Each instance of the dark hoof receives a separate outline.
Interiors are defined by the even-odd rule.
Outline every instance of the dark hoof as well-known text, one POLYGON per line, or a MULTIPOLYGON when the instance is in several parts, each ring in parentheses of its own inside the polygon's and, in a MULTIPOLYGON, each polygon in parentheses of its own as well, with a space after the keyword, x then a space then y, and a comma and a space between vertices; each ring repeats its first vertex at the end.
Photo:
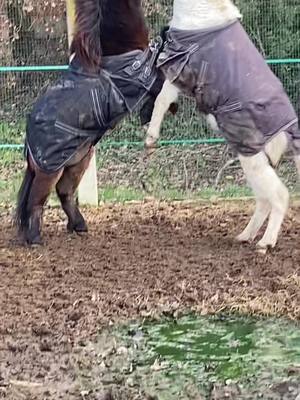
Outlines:
POLYGON ((80 234, 81 233, 86 233, 88 232, 88 228, 85 221, 83 220, 81 221, 79 221, 74 224, 69 222, 67 225, 67 229, 69 233, 71 233, 75 232, 80 234))
POLYGON ((42 242, 41 236, 37 236, 33 238, 28 238, 27 236, 26 240, 27 244, 32 247, 36 247, 44 245, 43 244, 43 240, 42 242))
POLYGON ((21 236, 19 236, 10 240, 10 244, 13 246, 20 246, 22 247, 27 246, 27 242, 25 238, 21 236))
POLYGON ((86 224, 84 222, 84 225, 81 224, 74 227, 74 231, 79 234, 84 233, 88 233, 88 228, 86 224))

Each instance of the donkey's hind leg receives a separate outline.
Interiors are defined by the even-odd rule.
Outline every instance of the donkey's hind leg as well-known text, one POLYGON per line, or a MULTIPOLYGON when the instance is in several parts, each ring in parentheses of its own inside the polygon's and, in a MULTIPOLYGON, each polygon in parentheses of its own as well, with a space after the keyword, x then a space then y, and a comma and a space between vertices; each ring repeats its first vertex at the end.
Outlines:
POLYGON ((62 207, 66 214, 68 218, 67 230, 71 233, 74 231, 79 233, 80 232, 87 232, 88 230, 86 223, 75 202, 74 194, 81 180, 84 173, 87 169, 94 151, 92 147, 83 159, 82 159, 76 164, 65 168, 64 172, 62 176, 58 182, 56 186, 56 191, 61 203, 62 207))
POLYGON ((241 235, 242 239, 248 235, 251 238, 255 237, 269 214, 269 221, 264 235, 257 245, 258 249, 265 252, 268 247, 275 247, 279 232, 288 207, 289 197, 288 191, 284 184, 283 184, 270 164, 265 153, 261 152, 253 156, 247 157, 239 155, 240 161, 248 182, 254 192, 257 202, 257 209, 249 224, 241 235))

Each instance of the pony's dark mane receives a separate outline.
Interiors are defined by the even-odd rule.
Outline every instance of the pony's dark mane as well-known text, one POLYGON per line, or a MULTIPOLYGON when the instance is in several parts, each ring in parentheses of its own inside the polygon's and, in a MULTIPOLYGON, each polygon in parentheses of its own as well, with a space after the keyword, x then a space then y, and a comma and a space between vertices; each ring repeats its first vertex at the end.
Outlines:
POLYGON ((102 20, 100 0, 75 0, 76 13, 75 22, 75 32, 70 49, 71 54, 76 52, 76 56, 80 63, 89 69, 96 70, 100 67, 101 61, 101 42, 100 38, 101 32, 101 24, 102 20))
POLYGON ((141 4, 141 0, 98 0, 101 4, 101 12, 102 16, 101 29, 101 35, 102 51, 103 55, 115 55, 138 49, 143 50, 148 46, 148 29, 141 4))

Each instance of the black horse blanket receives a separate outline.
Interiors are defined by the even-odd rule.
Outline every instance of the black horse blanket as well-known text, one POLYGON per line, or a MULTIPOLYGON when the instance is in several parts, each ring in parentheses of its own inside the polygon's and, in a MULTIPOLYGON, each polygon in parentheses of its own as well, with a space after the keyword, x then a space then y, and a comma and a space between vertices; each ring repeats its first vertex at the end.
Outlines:
POLYGON ((235 21, 225 26, 208 30, 184 30, 170 29, 167 33, 167 40, 157 63, 169 80, 179 87, 182 92, 196 99, 197 106, 201 112, 214 115, 222 133, 234 150, 243 155, 254 155, 263 149, 267 141, 282 130, 289 132, 295 152, 300 153, 300 134, 295 111, 279 79, 275 76, 238 21, 235 21))
POLYGON ((38 167, 48 173, 55 172, 64 166, 73 156, 80 147, 89 143, 94 146, 108 130, 114 129, 117 124, 126 114, 131 113, 144 104, 149 98, 151 89, 157 79, 157 70, 155 65, 162 42, 157 41, 151 43, 144 52, 139 50, 116 56, 104 57, 102 67, 97 74, 87 73, 75 57, 66 73, 37 100, 27 120, 25 147, 30 153, 38 167))

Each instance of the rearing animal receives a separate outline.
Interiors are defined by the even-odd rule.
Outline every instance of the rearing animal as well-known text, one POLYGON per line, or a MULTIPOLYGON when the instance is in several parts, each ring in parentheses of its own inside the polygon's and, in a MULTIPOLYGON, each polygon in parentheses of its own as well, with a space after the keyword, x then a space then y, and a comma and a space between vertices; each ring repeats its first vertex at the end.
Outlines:
POLYGON ((231 146, 237 151, 243 170, 256 198, 256 209, 249 223, 242 233, 236 238, 240 241, 251 241, 255 239, 265 220, 269 217, 267 228, 262 238, 257 244, 259 251, 265 252, 268 247, 274 247, 288 206, 289 197, 288 190, 279 178, 274 169, 289 145, 294 150, 296 167, 300 175, 300 135, 297 116, 279 79, 275 76, 249 38, 239 21, 240 13, 231 0, 173 0, 173 14, 163 53, 159 56, 158 65, 167 78, 162 91, 157 98, 146 138, 146 147, 152 146, 158 140, 160 127, 164 114, 170 103, 175 101, 180 91, 195 98, 199 111, 214 116, 220 132, 231 146))
POLYGON ((68 71, 36 101, 27 120, 25 145, 26 149, 27 167, 19 193, 16 214, 16 222, 20 233, 28 244, 41 244, 41 224, 44 205, 53 187, 55 187, 63 209, 68 217, 67 231, 83 232, 87 231, 87 225, 75 202, 74 194, 89 163, 96 143, 100 140, 107 130, 112 130, 124 116, 140 107, 145 110, 143 118, 147 120, 149 112, 148 102, 153 106, 155 98, 161 89, 163 82, 162 74, 158 76, 155 64, 161 42, 154 43, 148 47, 148 30, 141 5, 141 0, 76 0, 76 30, 71 47, 72 60, 68 71))

